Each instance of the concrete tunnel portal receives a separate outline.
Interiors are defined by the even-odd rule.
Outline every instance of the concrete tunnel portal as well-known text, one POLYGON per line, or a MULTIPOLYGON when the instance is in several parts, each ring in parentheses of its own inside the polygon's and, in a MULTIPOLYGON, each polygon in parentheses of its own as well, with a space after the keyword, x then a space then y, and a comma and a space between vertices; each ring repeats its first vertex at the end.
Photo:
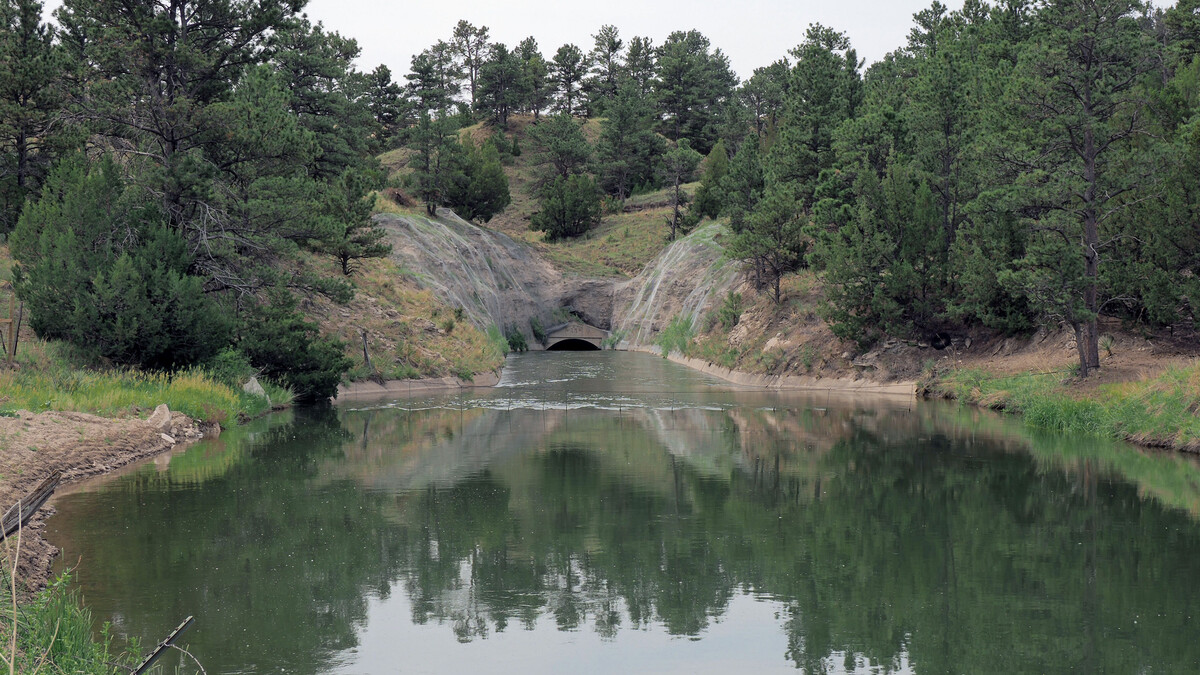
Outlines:
POLYGON ((593 351, 602 349, 604 340, 608 337, 608 332, 590 325, 578 322, 572 322, 553 327, 546 332, 546 350, 551 351, 593 351))

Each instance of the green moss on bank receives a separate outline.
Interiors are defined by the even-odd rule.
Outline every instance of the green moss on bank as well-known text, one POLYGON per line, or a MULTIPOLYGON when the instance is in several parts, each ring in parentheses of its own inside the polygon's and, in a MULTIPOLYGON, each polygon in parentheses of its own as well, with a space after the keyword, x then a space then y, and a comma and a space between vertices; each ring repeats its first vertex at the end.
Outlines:
POLYGON ((979 370, 956 370, 941 376, 926 388, 927 393, 1001 410, 1021 413, 1029 426, 1077 434, 1086 434, 1121 439, 1149 446, 1200 452, 1200 361, 1189 366, 1171 368, 1156 377, 1139 381, 1106 385, 1082 393, 1071 389, 1072 378, 1065 379, 1061 374, 1029 374, 1013 376, 998 376, 979 370))

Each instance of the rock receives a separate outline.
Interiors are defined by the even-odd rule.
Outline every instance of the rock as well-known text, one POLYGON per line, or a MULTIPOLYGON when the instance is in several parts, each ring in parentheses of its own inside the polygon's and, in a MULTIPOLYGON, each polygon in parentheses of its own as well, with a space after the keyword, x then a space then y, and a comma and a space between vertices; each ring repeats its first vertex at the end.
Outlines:
POLYGON ((243 390, 247 393, 257 396, 263 397, 267 396, 266 392, 258 381, 256 377, 251 377, 243 386, 243 390))
POLYGON ((844 360, 848 360, 851 358, 851 354, 849 351, 845 351, 841 354, 841 358, 844 360))
POLYGON ((165 433, 161 433, 160 436, 163 440, 170 444, 174 445, 176 442, 175 438, 165 433))
POLYGON ((148 424, 161 431, 168 430, 172 422, 170 410, 166 404, 159 404, 156 408, 148 420, 148 424))
POLYGON ((970 349, 972 345, 972 339, 969 337, 967 337, 964 342, 964 346, 966 349, 970 349))

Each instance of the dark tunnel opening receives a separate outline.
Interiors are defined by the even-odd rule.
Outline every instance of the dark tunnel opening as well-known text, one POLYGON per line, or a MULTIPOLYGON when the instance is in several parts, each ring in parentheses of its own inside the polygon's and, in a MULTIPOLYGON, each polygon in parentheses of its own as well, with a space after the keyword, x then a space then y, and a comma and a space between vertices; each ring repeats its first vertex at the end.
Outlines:
POLYGON ((547 349, 547 351, 599 351, 600 347, 586 340, 574 338, 567 338, 551 345, 547 349))

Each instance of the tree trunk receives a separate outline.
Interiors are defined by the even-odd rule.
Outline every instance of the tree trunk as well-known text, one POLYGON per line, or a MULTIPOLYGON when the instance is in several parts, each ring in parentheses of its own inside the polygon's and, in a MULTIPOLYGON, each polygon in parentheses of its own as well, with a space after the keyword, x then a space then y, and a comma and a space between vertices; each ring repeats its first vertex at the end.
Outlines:
POLYGON ((1075 333, 1077 346, 1077 350, 1080 360, 1080 378, 1087 378, 1089 374, 1089 363, 1087 355, 1085 332, 1084 324, 1076 321, 1071 324, 1075 333))

